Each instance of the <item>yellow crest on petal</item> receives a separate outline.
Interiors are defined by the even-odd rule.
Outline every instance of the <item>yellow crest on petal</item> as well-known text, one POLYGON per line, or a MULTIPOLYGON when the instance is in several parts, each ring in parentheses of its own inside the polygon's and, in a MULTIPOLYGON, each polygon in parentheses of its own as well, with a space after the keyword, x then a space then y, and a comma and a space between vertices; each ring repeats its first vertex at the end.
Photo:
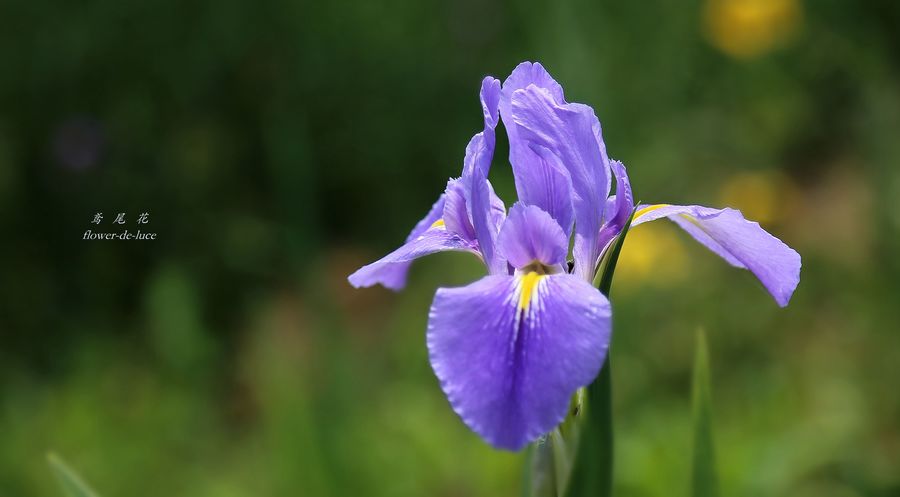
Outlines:
POLYGON ((547 275, 542 275, 535 272, 527 272, 521 279, 519 299, 518 308, 523 311, 527 310, 530 305, 533 295, 541 279, 545 278, 547 275))
POLYGON ((655 204, 657 205, 652 205, 644 207, 636 211, 633 217, 633 222, 639 218, 644 215, 661 208, 669 206, 671 204, 655 204))

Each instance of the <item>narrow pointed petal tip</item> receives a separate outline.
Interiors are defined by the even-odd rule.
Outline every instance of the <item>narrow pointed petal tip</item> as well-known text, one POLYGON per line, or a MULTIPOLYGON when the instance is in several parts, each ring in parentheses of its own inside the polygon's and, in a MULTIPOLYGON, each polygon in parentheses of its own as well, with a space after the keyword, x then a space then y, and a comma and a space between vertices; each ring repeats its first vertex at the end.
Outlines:
POLYGON ((670 219, 699 242, 734 266, 751 271, 781 307, 787 306, 799 282, 802 263, 800 255, 793 249, 766 231, 756 222, 746 220, 740 211, 731 208, 719 209, 693 205, 685 206, 659 204, 642 206, 637 211, 631 226, 666 217, 670 219))
POLYGON ((439 289, 430 310, 427 338, 430 362, 451 405, 467 426, 496 448, 516 451, 550 431, 565 418, 571 396, 577 389, 590 383, 598 374, 607 353, 611 329, 611 314, 609 302, 597 289, 576 277, 568 274, 545 275, 529 274, 516 276, 489 276, 465 287, 439 289))

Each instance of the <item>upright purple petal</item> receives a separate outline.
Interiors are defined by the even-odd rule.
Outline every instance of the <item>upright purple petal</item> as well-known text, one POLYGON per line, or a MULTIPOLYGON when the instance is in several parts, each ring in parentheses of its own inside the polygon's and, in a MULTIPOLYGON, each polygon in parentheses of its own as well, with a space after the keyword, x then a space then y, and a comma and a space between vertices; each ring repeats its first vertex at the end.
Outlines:
POLYGON ((616 180, 616 193, 614 197, 614 208, 605 212, 606 223, 616 226, 621 230, 626 222, 634 207, 634 202, 632 190, 625 166, 621 161, 614 160, 609 163, 616 180))
POLYGON ((480 170, 475 170, 469 180, 471 184, 471 209, 474 228, 482 256, 491 274, 506 274, 506 263, 496 252, 496 240, 499 230, 493 203, 494 194, 491 186, 480 170))
POLYGON ((489 180, 488 182, 488 186, 490 198, 490 213, 489 217, 492 224, 498 232, 506 217, 506 208, 504 202, 496 194, 489 180))
POLYGON ((495 128, 499 118, 498 108, 500 96, 500 82, 494 78, 488 77, 482 82, 481 98, 485 125, 484 130, 473 137, 467 147, 462 179, 467 188, 467 197, 469 214, 483 259, 492 274, 506 273, 506 263, 497 256, 495 246, 498 229, 493 191, 487 179, 495 144, 495 128))
POLYGON ((501 116, 506 120, 511 120, 512 95, 517 90, 524 89, 531 85, 544 89, 553 99, 557 104, 565 104, 564 92, 561 86, 540 63, 522 62, 513 70, 508 78, 503 82, 499 107, 501 116))
POLYGON ((510 146, 510 162, 512 166, 519 201, 529 205, 536 205, 551 215, 559 224, 567 234, 571 232, 574 216, 572 201, 572 181, 564 166, 551 154, 541 154, 534 151, 525 140, 519 138, 518 125, 513 121, 511 103, 512 96, 515 91, 534 85, 547 91, 557 104, 565 104, 562 88, 539 63, 524 62, 515 68, 503 85, 500 102, 500 113, 505 122, 510 146))
POLYGON ((446 199, 442 218, 447 230, 458 234, 464 239, 475 242, 477 238, 468 211, 467 202, 466 198, 467 194, 466 190, 467 186, 463 183, 462 179, 451 179, 448 183, 444 196, 446 199))
POLYGON ((449 251, 459 251, 470 252, 478 255, 477 247, 457 234, 449 231, 438 221, 436 225, 381 259, 359 269, 348 277, 349 282, 356 288, 373 286, 379 284, 389 289, 396 290, 402 289, 405 284, 409 264, 415 259, 438 252, 449 251))
POLYGON ((430 311, 427 338, 431 364, 453 408, 468 426, 494 447, 512 450, 518 450, 555 427, 566 415, 571 397, 578 388, 588 384, 596 377, 605 358, 610 336, 610 308, 608 300, 588 283, 569 274, 545 275, 529 274, 514 276, 489 276, 465 287, 438 290, 430 311))
POLYGON ((499 105, 501 86, 499 80, 489 76, 482 81, 480 96, 484 120, 484 127, 483 131, 473 136, 466 148, 463 172, 462 176, 467 177, 476 169, 481 170, 484 176, 488 176, 489 171, 495 145, 495 129, 499 119, 499 105))
POLYGON ((568 236, 553 218, 547 213, 536 206, 527 206, 521 203, 517 203, 510 209, 508 217, 502 227, 498 237, 498 249, 506 260, 515 268, 521 269, 535 262, 539 263, 545 266, 555 266, 565 262, 568 250, 568 236))
POLYGON ((624 164, 615 160, 610 162, 610 166, 615 176, 617 184, 615 195, 608 198, 604 212, 604 223, 600 233, 598 245, 601 247, 601 251, 622 231, 634 207, 633 194, 624 164))
POLYGON ((728 208, 720 209, 698 206, 682 206, 658 204, 640 207, 633 218, 632 226, 665 217, 673 221, 702 244, 734 266, 750 270, 760 281, 780 306, 786 307, 800 280, 801 258, 797 252, 761 228, 758 223, 746 220, 740 211, 728 208))
POLYGON ((573 189, 575 217, 574 272, 585 280, 591 280, 602 248, 598 243, 603 213, 610 188, 609 166, 601 136, 599 122, 591 108, 580 104, 559 104, 549 92, 531 84, 527 88, 513 92, 511 103, 513 121, 518 127, 519 138, 531 142, 533 149, 540 150, 537 146, 547 149, 558 156, 570 175, 573 189))
POLYGON ((534 145, 538 152, 529 149, 531 156, 523 155, 527 162, 526 166, 518 168, 518 172, 515 180, 519 201, 525 204, 539 207, 550 215, 560 226, 568 236, 571 232, 575 218, 572 181, 568 172, 554 153, 547 149, 538 145, 534 145))

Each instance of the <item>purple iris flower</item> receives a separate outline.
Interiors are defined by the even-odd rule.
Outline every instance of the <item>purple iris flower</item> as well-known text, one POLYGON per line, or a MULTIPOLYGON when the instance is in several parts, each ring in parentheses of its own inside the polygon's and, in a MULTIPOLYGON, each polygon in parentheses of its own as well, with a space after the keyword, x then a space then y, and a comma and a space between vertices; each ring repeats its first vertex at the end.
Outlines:
POLYGON ((460 178, 450 179, 444 192, 400 248, 348 277, 355 288, 379 284, 395 290, 402 289, 412 260, 441 251, 468 251, 483 260, 489 275, 465 287, 438 289, 429 313, 427 343, 431 364, 454 410, 470 428, 495 447, 516 450, 550 431, 565 418, 572 394, 594 380, 606 358, 611 332, 610 302, 592 285, 605 252, 633 214, 631 226, 666 217, 734 266, 750 270, 782 307, 787 304, 799 281, 800 255, 733 209, 661 204, 635 206, 625 167, 607 156, 599 121, 589 106, 565 101, 562 88, 539 63, 521 63, 503 83, 489 76, 483 80, 480 94, 485 126, 468 144, 460 178), (495 129, 501 115, 508 134, 518 201, 507 211, 487 179, 495 145, 495 129), (569 249, 572 236, 572 261, 569 265, 569 249), (615 195, 609 196, 615 180, 615 195))

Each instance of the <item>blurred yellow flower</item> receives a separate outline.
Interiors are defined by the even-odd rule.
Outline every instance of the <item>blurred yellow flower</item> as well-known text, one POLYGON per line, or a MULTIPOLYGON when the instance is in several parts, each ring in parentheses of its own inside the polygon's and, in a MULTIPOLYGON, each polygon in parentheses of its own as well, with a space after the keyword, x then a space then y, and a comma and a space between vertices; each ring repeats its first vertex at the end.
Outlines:
POLYGON ((688 273, 687 260, 683 246, 673 227, 662 223, 647 223, 629 231, 622 251, 616 267, 616 286, 629 289, 646 284, 659 287, 666 287, 683 280, 688 273))
POLYGON ((719 193, 719 200, 721 205, 728 205, 741 210, 747 219, 752 219, 764 226, 773 223, 777 223, 783 218, 785 205, 785 194, 789 187, 788 181, 781 173, 767 171, 765 172, 746 172, 737 174, 729 178, 722 186, 719 193))
POLYGON ((798 31, 802 23, 802 7, 799 0, 707 0, 704 11, 706 29, 712 44, 720 50, 733 57, 740 58, 751 58, 761 55, 786 42, 798 31))

